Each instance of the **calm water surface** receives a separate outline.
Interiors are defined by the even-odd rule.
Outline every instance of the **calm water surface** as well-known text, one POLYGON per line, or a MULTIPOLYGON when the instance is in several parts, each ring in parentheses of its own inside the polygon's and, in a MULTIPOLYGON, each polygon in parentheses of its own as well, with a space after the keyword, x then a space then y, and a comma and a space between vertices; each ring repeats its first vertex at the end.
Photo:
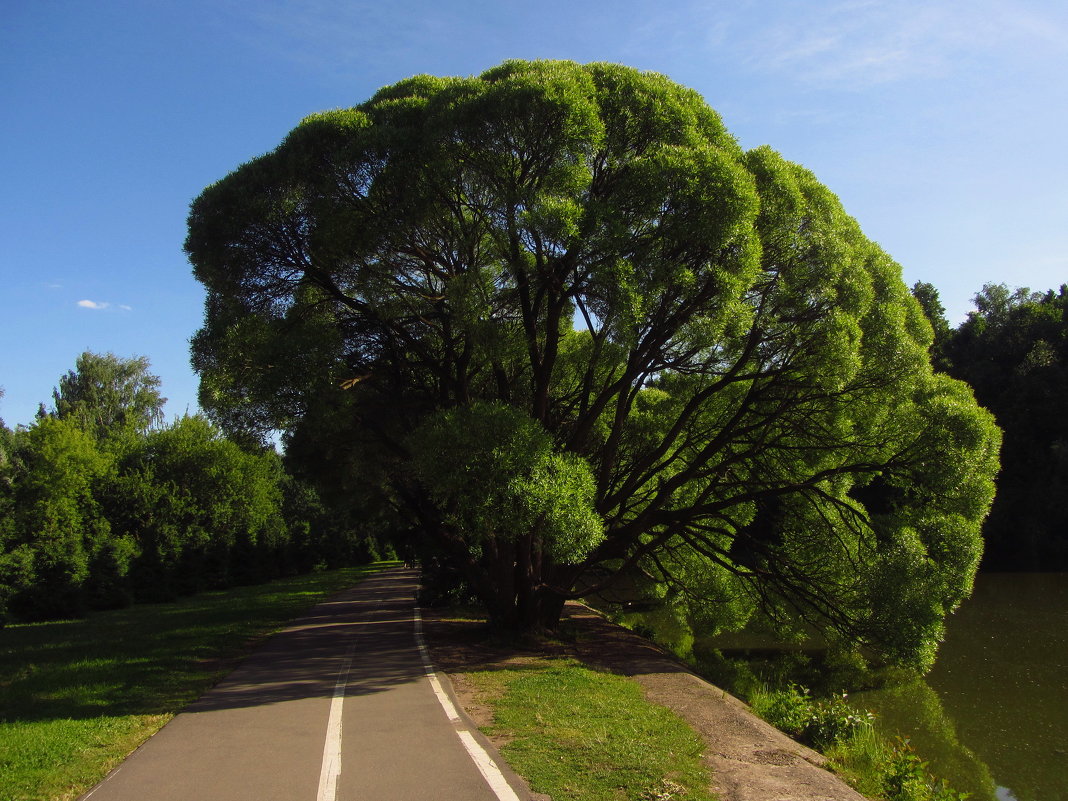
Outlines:
POLYGON ((852 696, 854 703, 876 710, 884 725, 905 733, 931 763, 931 769, 960 789, 972 792, 976 801, 998 798, 1002 801, 1068 801, 1068 573, 1053 574, 983 574, 978 577, 974 594, 949 621, 948 633, 935 667, 925 682, 852 696))

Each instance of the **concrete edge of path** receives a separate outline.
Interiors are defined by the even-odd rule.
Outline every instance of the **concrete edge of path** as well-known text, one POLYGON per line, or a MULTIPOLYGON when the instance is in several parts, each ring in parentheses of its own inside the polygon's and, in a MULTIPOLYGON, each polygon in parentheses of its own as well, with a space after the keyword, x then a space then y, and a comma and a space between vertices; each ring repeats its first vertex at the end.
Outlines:
POLYGON ((542 796, 535 796, 524 778, 515 773, 496 747, 479 729, 458 700, 457 696, 450 677, 446 674, 438 672, 438 675, 444 689, 458 710, 465 727, 470 732, 472 736, 495 761, 505 778, 522 801, 530 801, 542 796))
POLYGON ((722 801, 868 801, 865 797, 845 783, 843 779, 827 769, 827 759, 761 719, 746 704, 694 672, 692 668, 656 644, 608 620, 601 613, 579 602, 569 602, 564 613, 602 643, 615 642, 614 646, 579 655, 583 662, 601 665, 637 682, 647 699, 680 715, 706 743, 706 760, 712 770, 713 789, 722 801))
MULTIPOLYGON (((451 719, 457 735, 463 740, 465 734, 473 740, 498 771, 512 793, 520 801, 536 801, 544 796, 535 796, 524 778, 518 775, 511 767, 493 744, 482 732, 463 706, 447 673, 438 670, 434 665, 430 652, 417 628, 417 638, 428 674, 432 673, 441 690, 446 696, 456 714, 455 718, 450 717, 448 709, 442 701, 443 713, 451 719)), ((484 774, 487 782, 502 801, 513 801, 509 793, 499 791, 492 780, 484 774)), ((480 770, 484 770, 478 756, 472 750, 467 741, 463 744, 480 770)), ((420 608, 415 606, 417 616, 420 608)))
POLYGON ((177 712, 166 714, 165 719, 162 724, 132 750, 123 756, 117 764, 112 768, 98 781, 82 793, 75 797, 75 801, 86 801, 123 769, 125 762, 143 749, 155 738, 167 723, 175 717, 181 710, 177 712))
MULTIPOLYGON (((685 721, 704 742, 704 760, 712 774, 709 788, 723 801, 868 801, 825 767, 828 760, 758 718, 748 706, 693 672, 692 668, 651 641, 609 621, 603 615, 579 602, 568 602, 563 615, 575 626, 575 637, 546 650, 522 650, 523 658, 544 656, 572 658, 590 668, 630 678, 640 687, 646 700, 672 711, 685 721)), ((468 672, 497 669, 511 663, 520 654, 515 649, 483 642, 473 633, 474 621, 446 622, 434 615, 428 625, 438 659, 471 717, 486 724, 490 707, 465 677, 468 672)), ((532 795, 538 801, 545 801, 546 796, 532 795)))

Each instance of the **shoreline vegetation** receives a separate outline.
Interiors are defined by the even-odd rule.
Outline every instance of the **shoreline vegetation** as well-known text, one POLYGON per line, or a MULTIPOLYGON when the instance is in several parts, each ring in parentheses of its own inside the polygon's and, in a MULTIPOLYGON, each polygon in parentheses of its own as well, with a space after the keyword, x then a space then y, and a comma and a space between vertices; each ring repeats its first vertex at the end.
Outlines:
MULTIPOLYGON (((848 657, 836 659, 829 655, 814 660, 800 651, 759 649, 750 656, 725 656, 717 649, 695 648, 692 637, 684 638, 688 646, 660 637, 658 631, 642 622, 640 615, 613 621, 657 645, 687 665, 693 672, 745 702, 752 713, 827 758, 827 768, 865 796, 882 801, 961 801, 974 795, 952 787, 946 779, 936 775, 908 738, 886 729, 872 712, 849 701, 849 692, 874 686, 893 686, 916 678, 914 672, 898 669, 872 671, 848 657), (810 683, 818 689, 812 691, 804 683, 810 683)), ((987 801, 981 794, 976 801, 987 801)))
POLYGON ((9 625, 0 631, 0 801, 70 801, 97 783, 141 743, 226 674, 257 645, 324 598, 358 583, 371 574, 399 562, 379 562, 366 565, 283 578, 269 583, 201 593, 166 604, 139 604, 123 609, 92 613, 83 619, 9 625))
MULTIPOLYGON (((555 801, 602 797, 582 783, 593 768, 585 755, 555 758, 548 776, 540 765, 529 765, 529 731, 554 717, 554 694, 543 692, 535 704, 523 700, 526 685, 537 685, 554 672, 583 671, 586 692, 596 694, 628 675, 650 700, 681 715, 691 726, 705 724, 706 764, 733 747, 727 734, 733 727, 721 719, 708 721, 724 711, 693 712, 698 705, 714 706, 709 695, 703 702, 692 695, 694 686, 677 678, 688 673, 708 681, 710 677, 648 636, 593 612, 599 619, 596 641, 583 622, 566 621, 558 639, 501 640, 486 633, 479 613, 465 607, 443 607, 423 617, 437 620, 437 628, 431 627, 430 645, 436 664, 452 678, 463 703, 485 734, 495 740, 512 767, 531 782, 533 790, 546 793, 555 801), (605 625, 617 630, 611 637, 603 637, 605 625)), ((969 796, 930 774, 928 765, 906 739, 889 737, 877 730, 873 715, 851 707, 843 694, 818 698, 794 683, 780 689, 757 683, 744 693, 721 682, 702 685, 723 696, 722 688, 749 703, 730 702, 732 723, 748 728, 746 739, 753 742, 760 727, 752 719, 769 722, 794 740, 791 745, 763 745, 752 761, 769 760, 766 764, 748 765, 748 776, 712 776, 723 801, 746 797, 756 782, 781 782, 775 790, 801 794, 811 778, 779 773, 787 765, 804 761, 830 771, 821 798, 868 798, 880 801, 961 801, 969 796)), ((631 800, 691 798, 692 786, 668 773, 625 786, 617 782, 618 797, 631 800)), ((603 724, 598 739, 607 743, 626 734, 603 724)), ((745 765, 750 754, 722 760, 718 767, 745 765)), ((583 725, 575 720, 573 732, 583 725)))

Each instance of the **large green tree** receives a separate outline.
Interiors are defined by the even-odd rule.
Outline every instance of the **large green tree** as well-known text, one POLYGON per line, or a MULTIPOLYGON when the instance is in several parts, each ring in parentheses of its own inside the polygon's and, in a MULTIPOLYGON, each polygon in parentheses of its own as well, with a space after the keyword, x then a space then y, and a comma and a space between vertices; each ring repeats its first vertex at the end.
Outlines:
POLYGON ((306 455, 317 445, 411 521, 504 625, 553 625, 564 601, 610 581, 651 577, 708 626, 717 624, 710 610, 731 609, 739 623, 755 610, 869 644, 900 660, 928 663, 945 614, 968 593, 981 548, 978 530, 991 499, 999 433, 964 385, 932 373, 927 352, 933 332, 894 264, 811 174, 765 147, 743 151, 699 95, 658 75, 614 65, 511 61, 471 79, 419 76, 383 89, 361 106, 309 116, 279 146, 206 189, 192 206, 186 250, 208 293, 205 321, 193 344, 203 406, 230 431, 280 430, 306 455))

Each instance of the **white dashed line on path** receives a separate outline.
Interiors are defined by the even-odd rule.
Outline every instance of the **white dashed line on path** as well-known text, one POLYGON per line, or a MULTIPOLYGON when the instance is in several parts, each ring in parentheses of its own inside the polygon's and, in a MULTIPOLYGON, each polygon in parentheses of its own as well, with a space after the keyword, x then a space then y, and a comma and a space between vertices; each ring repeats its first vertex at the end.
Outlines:
POLYGON ((348 648, 334 691, 331 701, 317 797, 317 801, 336 801, 338 780, 341 770, 342 715, 347 684, 355 647, 355 641, 348 648))

